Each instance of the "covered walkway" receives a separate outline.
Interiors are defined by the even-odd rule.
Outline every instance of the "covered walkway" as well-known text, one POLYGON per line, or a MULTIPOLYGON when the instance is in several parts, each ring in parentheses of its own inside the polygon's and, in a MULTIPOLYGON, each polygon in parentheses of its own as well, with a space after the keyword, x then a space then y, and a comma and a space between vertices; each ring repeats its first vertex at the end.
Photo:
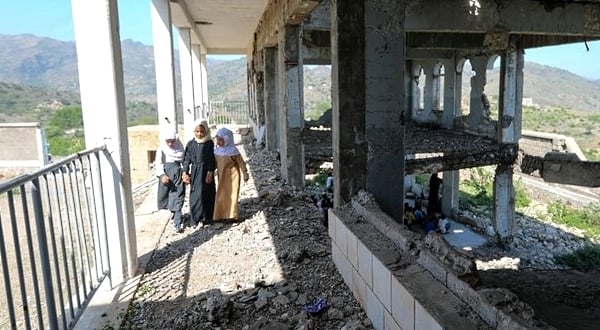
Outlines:
POLYGON ((183 234, 176 233, 167 221, 168 213, 156 212, 156 185, 153 185, 135 212, 139 267, 138 275, 134 279, 112 291, 102 289, 77 325, 77 329, 129 328, 158 329, 213 329, 219 326, 229 329, 241 329, 245 326, 255 329, 264 329, 270 326, 280 329, 298 325, 308 327, 310 323, 316 329, 339 329, 347 324, 361 325, 367 329, 372 328, 371 323, 335 268, 331 258, 331 242, 327 230, 321 223, 321 215, 311 201, 311 191, 288 187, 281 180, 277 167, 276 154, 260 150, 255 151, 249 142, 244 148, 239 148, 245 156, 251 172, 251 179, 242 189, 240 199, 243 222, 236 224, 217 223, 209 227, 186 228, 183 234), (319 298, 325 298, 327 310, 323 315, 312 316, 303 309, 315 304, 319 298))

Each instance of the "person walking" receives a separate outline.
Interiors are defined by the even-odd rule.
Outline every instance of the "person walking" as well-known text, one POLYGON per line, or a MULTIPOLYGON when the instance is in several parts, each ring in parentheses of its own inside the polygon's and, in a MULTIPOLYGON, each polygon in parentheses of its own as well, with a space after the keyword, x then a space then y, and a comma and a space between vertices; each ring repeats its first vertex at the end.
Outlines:
POLYGON ((207 225, 212 224, 216 189, 213 175, 215 170, 214 143, 211 137, 209 127, 206 120, 198 119, 194 125, 194 138, 186 144, 183 163, 183 178, 184 182, 190 184, 190 192, 189 199, 191 222, 194 227, 201 223, 207 225))
POLYGON ((241 179, 247 182, 249 178, 247 167, 245 162, 234 142, 233 132, 226 128, 220 128, 216 134, 216 143, 215 156, 217 167, 218 182, 213 219, 239 221, 239 209, 238 202, 240 189, 241 179))
POLYGON ((169 127, 164 129, 161 133, 161 141, 156 155, 155 166, 155 173, 159 180, 159 184, 157 192, 158 209, 168 209, 171 213, 170 220, 172 220, 174 229, 178 232, 183 232, 182 211, 185 195, 185 186, 183 182, 181 166, 184 154, 184 148, 182 143, 177 137, 175 129, 169 127))

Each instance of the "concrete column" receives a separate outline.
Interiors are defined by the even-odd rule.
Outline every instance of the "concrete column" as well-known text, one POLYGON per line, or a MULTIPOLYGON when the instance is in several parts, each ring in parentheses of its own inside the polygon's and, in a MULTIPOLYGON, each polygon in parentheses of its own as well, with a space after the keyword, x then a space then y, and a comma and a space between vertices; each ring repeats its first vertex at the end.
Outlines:
POLYGON ((470 113, 468 119, 468 126, 472 129, 476 129, 482 122, 484 117, 483 114, 483 109, 481 99, 486 84, 486 80, 488 57, 486 56, 478 56, 472 58, 470 61, 473 69, 477 74, 471 78, 470 105, 470 113))
POLYGON ((300 52, 300 26, 285 25, 281 29, 278 34, 279 66, 280 80, 279 98, 281 107, 280 122, 280 155, 282 176, 290 185, 304 187, 304 144, 302 139, 304 126, 303 95, 303 64, 300 52))
POLYGON ((207 78, 208 74, 207 63, 206 53, 200 53, 200 64, 201 82, 202 80, 201 89, 203 106, 203 111, 200 118, 206 118, 210 124, 210 113, 209 103, 207 78))
MULTIPOLYGON (((204 87, 206 83, 203 76, 203 70, 205 73, 205 69, 203 69, 201 47, 200 45, 192 45, 192 67, 194 102, 194 120, 201 118, 206 118, 206 115, 204 105, 205 101, 204 96, 204 87)), ((190 133, 188 140, 193 138, 193 133, 190 133)), ((190 127, 193 131, 193 123, 190 123, 190 127)), ((189 128, 186 122, 186 130, 189 128)))
MULTIPOLYGON (((498 142, 504 144, 517 144, 520 137, 522 111, 522 104, 521 104, 523 85, 523 52, 515 48, 506 52, 501 59, 500 78, 500 90, 498 130, 499 133, 498 142)), ((515 194, 513 180, 513 164, 508 162, 497 166, 494 182, 494 187, 493 191, 494 199, 494 224, 497 240, 499 245, 504 245, 512 240, 512 230, 514 225, 515 211, 515 206, 514 202, 515 194)))
POLYGON ((365 86, 366 82, 365 63, 365 10, 363 1, 333 0, 331 4, 331 39, 332 67, 332 130, 333 152, 334 182, 334 207, 337 208, 346 203, 361 190, 366 190, 367 170, 367 145, 365 127, 365 86))
POLYGON ((192 55, 191 32, 190 28, 179 28, 179 51, 180 73, 182 99, 183 119, 185 130, 185 142, 193 137, 191 137, 193 125, 195 119, 194 114, 195 103, 194 96, 194 86, 192 64, 192 55))
POLYGON ((127 128, 127 123, 118 19, 117 0, 72 0, 73 19, 78 63, 78 67, 86 146, 90 148, 106 144, 111 160, 101 155, 99 164, 102 174, 101 191, 94 191, 97 203, 100 196, 104 197, 104 209, 99 211, 105 216, 108 234, 108 249, 111 269, 110 278, 112 288, 136 274, 137 266, 137 248, 131 184, 127 128))
POLYGON ((523 52, 520 50, 512 50, 507 52, 501 57, 500 80, 500 91, 498 127, 499 136, 498 139, 500 143, 505 143, 512 144, 517 143, 520 138, 521 132, 522 110, 523 80, 523 69, 524 63, 523 52))
POLYGON ((159 126, 170 126, 175 130, 177 123, 175 88, 174 61, 172 27, 170 15, 169 0, 152 0, 151 7, 151 15, 155 64, 157 96, 157 102, 159 121, 159 126))
POLYGON ((512 240, 512 232, 514 224, 515 210, 515 203, 514 205, 515 194, 513 182, 513 169, 511 164, 497 166, 494 179, 493 196, 493 211, 494 227, 496 234, 497 243, 502 247, 512 240))
POLYGON ((347 201, 360 190, 364 188, 374 196, 384 211, 399 221, 402 217, 404 194, 404 129, 403 116, 405 72, 404 67, 404 1, 394 1, 366 2, 337 0, 332 2, 332 55, 334 177, 336 187, 335 198, 336 207, 347 201), (393 22, 382 27, 381 22, 393 22))
POLYGON ((433 74, 433 64, 430 60, 423 63, 423 71, 425 75, 425 86, 423 86, 424 100, 424 105, 423 109, 425 113, 425 117, 432 118, 435 84, 433 74))
POLYGON ((278 91, 277 84, 278 80, 277 71, 277 48, 266 48, 264 52, 264 92, 265 132, 266 149, 273 151, 277 150, 279 137, 277 133, 278 131, 278 91))
POLYGON ((257 142, 261 144, 264 140, 265 120, 265 105, 264 101, 265 97, 264 82, 264 50, 258 52, 255 61, 256 70, 254 74, 254 82, 253 80, 255 98, 254 99, 255 103, 256 117, 256 126, 255 137, 257 137, 257 142))
MULTIPOLYGON (((460 105, 462 84, 462 75, 456 71, 457 64, 455 58, 451 59, 440 61, 444 66, 445 71, 444 84, 444 103, 442 119, 442 127, 449 129, 454 128, 454 119, 461 115, 460 105)), ((448 216, 453 217, 457 216, 456 212, 459 207, 459 191, 460 175, 459 171, 443 171, 442 193, 441 206, 442 212, 448 216)))

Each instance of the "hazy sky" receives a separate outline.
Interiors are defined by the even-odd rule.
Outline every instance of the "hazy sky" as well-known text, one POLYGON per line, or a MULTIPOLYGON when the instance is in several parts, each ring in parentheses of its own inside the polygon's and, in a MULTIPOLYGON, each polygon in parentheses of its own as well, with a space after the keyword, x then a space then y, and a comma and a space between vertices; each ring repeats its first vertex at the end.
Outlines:
MULTIPOLYGON (((0 34, 19 34, 28 33, 65 41, 74 41, 70 0, 1 0, 0 11, 2 18, 0 22, 0 34)), ((552 47, 532 49, 526 51, 525 60, 564 69, 589 79, 600 79, 600 42, 590 42, 588 51, 583 43, 552 47)), ((121 32, 120 33, 122 39, 131 39, 148 45, 152 45, 150 14, 150 0, 118 0, 121 32)), ((239 58, 239 54, 233 58, 239 58)))

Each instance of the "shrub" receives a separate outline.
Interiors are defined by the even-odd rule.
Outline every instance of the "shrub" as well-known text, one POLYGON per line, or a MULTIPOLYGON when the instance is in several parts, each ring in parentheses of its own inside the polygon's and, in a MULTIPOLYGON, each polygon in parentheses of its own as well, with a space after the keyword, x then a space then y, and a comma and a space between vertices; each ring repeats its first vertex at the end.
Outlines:
POLYGON ((600 246, 586 246, 571 253, 557 256, 555 258, 556 262, 578 270, 583 271, 600 270, 600 246))

